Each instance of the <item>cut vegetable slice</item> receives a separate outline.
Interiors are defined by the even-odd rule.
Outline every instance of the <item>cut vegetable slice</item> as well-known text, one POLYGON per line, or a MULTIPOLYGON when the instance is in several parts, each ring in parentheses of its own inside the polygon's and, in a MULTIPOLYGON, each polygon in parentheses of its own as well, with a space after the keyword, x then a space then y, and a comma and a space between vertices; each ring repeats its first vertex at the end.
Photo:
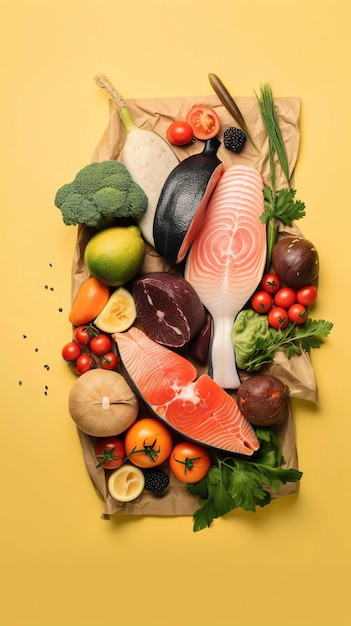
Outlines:
POLYGON ((104 308, 96 318, 93 323, 101 330, 109 333, 122 332, 128 329, 134 322, 136 318, 136 309, 134 299, 131 293, 127 289, 120 287, 113 292, 104 308))
POLYGON ((115 499, 121 502, 128 502, 134 500, 142 493, 145 483, 145 479, 142 470, 130 464, 125 464, 118 468, 109 476, 108 483, 108 489, 111 496, 115 499))

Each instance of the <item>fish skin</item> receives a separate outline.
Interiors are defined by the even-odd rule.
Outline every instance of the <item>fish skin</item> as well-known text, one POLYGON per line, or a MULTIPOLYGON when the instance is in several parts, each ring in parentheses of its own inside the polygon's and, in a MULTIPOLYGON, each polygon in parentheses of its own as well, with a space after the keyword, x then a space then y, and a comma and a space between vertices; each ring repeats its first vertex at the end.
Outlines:
POLYGON ((263 274, 266 258, 266 226, 258 219, 264 210, 263 197, 263 180, 257 169, 251 166, 241 165, 233 165, 224 172, 213 193, 208 205, 202 226, 188 254, 185 265, 184 277, 194 287, 206 309, 210 312, 213 320, 213 334, 210 352, 210 369, 212 377, 224 389, 237 389, 241 383, 237 370, 234 350, 231 339, 232 325, 237 315, 249 300, 259 284, 263 274))
POLYGON ((125 370, 135 389, 157 417, 176 430, 182 435, 199 443, 230 452, 251 456, 260 446, 252 426, 242 415, 234 398, 219 386, 206 374, 199 376, 196 368, 186 359, 164 346, 153 341, 140 329, 133 327, 123 333, 116 333, 112 336, 116 342, 120 359, 125 370))

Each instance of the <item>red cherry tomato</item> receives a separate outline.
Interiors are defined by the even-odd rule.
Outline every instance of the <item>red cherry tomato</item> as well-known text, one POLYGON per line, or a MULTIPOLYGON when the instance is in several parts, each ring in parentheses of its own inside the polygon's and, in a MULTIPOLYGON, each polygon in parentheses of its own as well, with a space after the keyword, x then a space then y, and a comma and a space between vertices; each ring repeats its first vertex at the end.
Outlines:
POLYGON ((265 291, 257 291, 251 299, 251 305, 252 309, 258 313, 263 314, 267 313, 271 309, 273 300, 270 294, 265 291))
POLYGON ((175 445, 169 457, 169 465, 172 472, 179 480, 185 483, 194 483, 198 482, 205 477, 211 465, 211 459, 208 451, 204 448, 194 443, 184 441, 175 445))
POLYGON ((75 329, 74 334, 74 338, 80 346, 86 346, 90 344, 91 339, 95 334, 92 328, 88 325, 86 326, 80 326, 75 329))
POLYGON ((193 107, 189 112, 187 116, 186 121, 191 125, 194 135, 197 139, 204 140, 214 137, 219 133, 221 125, 220 120, 216 112, 212 108, 205 106, 199 105, 193 107))
POLYGON ((289 321, 298 325, 300 325, 304 324, 307 319, 308 315, 308 312, 306 308, 302 304, 296 303, 289 308, 288 313, 289 321))
POLYGON ((75 367, 77 375, 81 375, 90 370, 95 368, 97 364, 96 365, 96 361, 93 356, 85 353, 80 355, 76 361, 76 367, 75 367))
POLYGON ((101 333, 91 339, 90 344, 90 348, 93 354, 100 356, 105 354, 111 351, 112 345, 112 341, 110 337, 105 334, 101 333))
POLYGON ((274 303, 277 307, 281 307, 285 309, 289 309, 296 301, 296 291, 289 287, 284 287, 279 289, 274 296, 274 303))
POLYGON ((309 306, 316 300, 318 293, 316 288, 312 285, 308 285, 299 289, 297 292, 297 302, 305 306, 309 306))
POLYGON ((62 356, 64 360, 69 361, 76 361, 77 359, 81 354, 81 349, 79 345, 75 342, 73 340, 72 342, 68 342, 62 349, 62 356))
POLYGON ((107 353, 103 355, 101 360, 100 363, 101 368, 107 370, 115 370, 117 366, 119 361, 117 355, 113 352, 107 352, 107 353))
POLYGON ((269 272, 263 276, 261 283, 261 286, 263 290, 271 294, 274 294, 280 289, 281 283, 279 276, 275 273, 273 272, 269 272))
POLYGON ((269 325, 273 328, 278 329, 285 329, 289 322, 288 314, 286 310, 280 307, 273 307, 269 312, 267 316, 269 325))
POLYGON ((123 441, 116 437, 107 437, 99 440, 95 447, 95 454, 97 462, 96 468, 102 467, 106 469, 115 469, 121 466, 125 458, 125 451, 123 441))
POLYGON ((192 127, 188 122, 179 120, 171 123, 167 130, 167 138, 170 143, 174 145, 184 145, 188 144, 192 141, 193 137, 193 131, 192 127))

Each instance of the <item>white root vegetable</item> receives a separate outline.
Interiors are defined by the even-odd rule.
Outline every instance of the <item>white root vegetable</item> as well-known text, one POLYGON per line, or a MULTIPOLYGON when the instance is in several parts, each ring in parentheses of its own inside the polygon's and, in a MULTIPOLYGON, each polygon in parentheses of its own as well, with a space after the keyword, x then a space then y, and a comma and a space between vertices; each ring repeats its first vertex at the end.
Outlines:
POLYGON ((134 180, 144 191, 148 199, 148 205, 146 211, 138 223, 144 239, 154 247, 153 228, 154 217, 161 190, 168 175, 179 163, 178 159, 166 141, 156 133, 150 130, 138 128, 123 98, 115 89, 105 75, 99 73, 95 78, 96 83, 108 92, 117 108, 121 120, 127 132, 127 137, 121 153, 120 161, 125 165, 134 180))

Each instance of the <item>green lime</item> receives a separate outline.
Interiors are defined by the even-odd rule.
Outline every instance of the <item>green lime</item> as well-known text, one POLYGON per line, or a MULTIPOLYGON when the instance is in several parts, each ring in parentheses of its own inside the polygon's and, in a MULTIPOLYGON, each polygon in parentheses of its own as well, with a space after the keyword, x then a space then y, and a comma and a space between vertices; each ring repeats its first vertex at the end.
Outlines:
POLYGON ((138 273, 144 258, 145 252, 145 243, 141 236, 140 229, 136 226, 132 226, 108 228, 97 233, 89 240, 86 246, 84 256, 87 267, 91 275, 104 284, 117 287, 127 283, 138 273))

